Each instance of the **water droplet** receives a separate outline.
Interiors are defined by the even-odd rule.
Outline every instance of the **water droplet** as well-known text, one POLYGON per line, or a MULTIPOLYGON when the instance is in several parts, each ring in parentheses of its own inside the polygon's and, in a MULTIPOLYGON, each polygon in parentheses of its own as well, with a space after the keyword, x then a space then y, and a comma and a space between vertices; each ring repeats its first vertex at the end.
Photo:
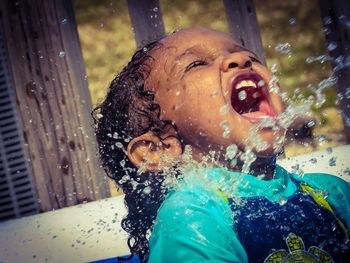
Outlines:
POLYGON ((283 196, 281 196, 278 201, 279 204, 281 205, 285 205, 287 202, 287 198, 283 196))
POLYGON ((212 97, 216 97, 220 94, 218 93, 220 92, 216 91, 212 93, 211 94, 212 97))
POLYGON ((247 94, 245 90, 243 90, 239 92, 238 95, 239 100, 243 101, 244 100, 247 98, 247 94))
POLYGON ((342 66, 343 63, 344 65, 345 59, 343 55, 341 55, 337 57, 334 62, 335 62, 336 65, 337 63, 337 67, 338 66, 342 66), (340 65, 338 65, 338 64, 342 64, 340 65))
POLYGON ((307 127, 309 127, 310 128, 316 125, 315 121, 314 120, 310 120, 306 123, 307 127))
POLYGON ((283 54, 290 54, 291 52, 291 45, 287 42, 285 43, 280 43, 276 45, 275 50, 280 53, 283 54))
POLYGON ((67 24, 68 20, 65 18, 61 20, 61 24, 63 25, 67 24))
POLYGON ((330 167, 335 166, 336 166, 336 157, 333 157, 329 159, 329 166, 332 166, 330 167))
POLYGON ((222 134, 223 138, 229 138, 230 134, 231 134, 231 130, 229 129, 225 130, 224 129, 223 136, 222 134))
POLYGON ((336 84, 338 79, 336 76, 333 75, 331 76, 330 77, 323 80, 318 84, 318 90, 321 90, 328 87, 332 86, 336 84))
POLYGON ((348 99, 350 99, 350 87, 347 87, 345 91, 345 97, 348 99))
POLYGON ((65 56, 65 52, 64 51, 60 51, 59 53, 59 57, 62 58, 66 57, 65 56))
POLYGON ((331 29, 330 31, 329 27, 324 27, 323 30, 322 30, 325 35, 329 35, 331 33, 331 29))
POLYGON ((101 119, 103 116, 103 115, 99 113, 95 115, 97 116, 96 117, 97 119, 101 119))
POLYGON ((348 127, 350 127, 350 117, 346 117, 345 120, 346 118, 345 123, 345 125, 348 127))
POLYGON ((112 137, 115 139, 117 139, 119 136, 117 132, 114 132, 112 137))
POLYGON ((321 93, 320 91, 316 91, 316 98, 315 105, 313 105, 317 108, 323 107, 321 106, 326 102, 326 98, 325 94, 321 93))
POLYGON ((280 90, 278 84, 278 80, 279 80, 277 76, 275 75, 273 75, 269 82, 269 92, 278 94, 281 92, 279 92, 280 90))
POLYGON ((155 12, 159 11, 158 10, 158 7, 154 7, 153 10, 155 12))
POLYGON ((150 194, 151 190, 152 190, 150 186, 146 186, 143 190, 143 193, 146 194, 150 194))
POLYGON ((225 105, 221 107, 220 110, 220 114, 223 115, 228 113, 230 108, 230 106, 229 105, 225 105))
POLYGON ((311 157, 310 162, 313 164, 317 163, 317 159, 316 158, 312 158, 311 157))
POLYGON ((231 167, 235 167, 237 164, 238 160, 235 158, 231 160, 230 163, 231 167))
POLYGON ((297 21, 296 18, 290 18, 288 22, 290 25, 296 25, 297 21))
POLYGON ((276 73, 278 69, 278 66, 275 62, 271 67, 271 71, 272 73, 276 73))
POLYGON ((337 43, 333 41, 329 43, 327 47, 327 50, 330 51, 334 51, 337 47, 337 43))
POLYGON ((327 61, 331 61, 333 59, 326 55, 321 55, 316 57, 312 56, 307 57, 305 61, 309 64, 314 62, 319 61, 321 64, 327 61))
POLYGON ((329 17, 327 16, 323 18, 323 21, 324 25, 328 25, 332 23, 332 19, 329 17))
POLYGON ((122 143, 118 142, 117 143, 116 141, 115 146, 121 149, 123 148, 123 147, 122 143))
POLYGON ((230 145, 226 148, 226 152, 225 157, 227 159, 234 159, 238 151, 238 149, 237 145, 233 144, 231 145, 230 145))
POLYGON ((224 138, 228 138, 231 133, 231 128, 229 122, 226 120, 225 120, 221 122, 220 125, 224 130, 223 135, 224 138))
POLYGON ((265 81, 264 80, 260 80, 258 83, 258 87, 263 87, 265 85, 265 81))
POLYGON ((252 163, 256 160, 256 156, 252 150, 253 149, 249 149, 251 148, 246 147, 245 151, 244 151, 240 157, 240 158, 243 162, 242 171, 242 173, 246 173, 249 174, 250 168, 251 163, 252 163))

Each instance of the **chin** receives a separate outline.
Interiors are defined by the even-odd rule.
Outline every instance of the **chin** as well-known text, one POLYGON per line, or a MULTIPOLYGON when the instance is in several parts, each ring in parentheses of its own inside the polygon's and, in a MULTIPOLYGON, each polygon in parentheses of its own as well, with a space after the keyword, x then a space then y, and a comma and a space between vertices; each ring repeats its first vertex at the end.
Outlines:
POLYGON ((267 143, 267 148, 263 150, 257 149, 257 147, 252 141, 252 145, 254 153, 259 157, 269 157, 281 155, 284 151, 284 134, 285 134, 284 130, 279 132, 276 135, 276 131, 272 131, 271 129, 267 129, 267 130, 262 131, 262 133, 257 133, 257 134, 261 139, 263 141, 267 143), (278 147, 276 147, 275 142, 278 138, 283 138, 283 140, 278 147))

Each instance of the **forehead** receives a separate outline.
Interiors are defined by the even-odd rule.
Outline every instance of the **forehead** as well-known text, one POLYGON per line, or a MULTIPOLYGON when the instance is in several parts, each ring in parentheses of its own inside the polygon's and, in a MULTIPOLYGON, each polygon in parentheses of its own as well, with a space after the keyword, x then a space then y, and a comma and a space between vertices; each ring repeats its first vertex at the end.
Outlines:
POLYGON ((225 50, 229 52, 233 52, 242 50, 246 50, 239 45, 228 35, 224 33, 208 29, 188 29, 186 30, 182 30, 171 35, 165 38, 161 42, 161 47, 154 52, 153 57, 160 62, 163 60, 167 60, 178 57, 179 55, 186 54, 186 52, 192 52, 196 51, 204 53, 210 53, 214 54, 225 50))

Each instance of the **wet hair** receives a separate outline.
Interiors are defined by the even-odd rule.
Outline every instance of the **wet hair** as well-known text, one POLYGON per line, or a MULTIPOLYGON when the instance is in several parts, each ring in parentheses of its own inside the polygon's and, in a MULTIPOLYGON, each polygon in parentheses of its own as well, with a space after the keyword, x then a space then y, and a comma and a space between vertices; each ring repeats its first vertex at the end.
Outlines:
POLYGON ((111 83, 104 101, 93 110, 92 114, 95 124, 95 130, 101 162, 108 176, 113 179, 125 194, 125 203, 129 212, 121 223, 123 228, 128 234, 128 245, 132 254, 137 254, 142 262, 146 262, 149 250, 147 237, 152 229, 158 208, 165 198, 166 190, 161 186, 165 176, 160 172, 142 172, 130 162, 126 153, 127 145, 130 140, 147 132, 152 131, 159 135, 169 122, 160 120, 160 106, 154 102, 154 93, 145 88, 145 80, 150 72, 153 59, 148 53, 161 45, 158 40, 151 43, 136 51, 131 60, 111 83))

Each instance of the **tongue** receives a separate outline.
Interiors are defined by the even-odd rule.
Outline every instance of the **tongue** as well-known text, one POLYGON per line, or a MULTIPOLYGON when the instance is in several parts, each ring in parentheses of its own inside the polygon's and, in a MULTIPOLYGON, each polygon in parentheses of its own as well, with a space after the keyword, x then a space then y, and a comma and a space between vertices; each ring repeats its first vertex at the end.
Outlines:
POLYGON ((264 100, 264 101, 261 102, 259 106, 259 110, 258 111, 250 112, 242 114, 243 117, 247 118, 252 122, 261 122, 259 121, 263 118, 270 117, 275 117, 276 115, 276 114, 272 108, 268 103, 268 102, 264 100))
POLYGON ((276 114, 273 109, 266 100, 264 100, 260 103, 259 107, 259 111, 266 114, 267 115, 272 117, 276 116, 276 114))

